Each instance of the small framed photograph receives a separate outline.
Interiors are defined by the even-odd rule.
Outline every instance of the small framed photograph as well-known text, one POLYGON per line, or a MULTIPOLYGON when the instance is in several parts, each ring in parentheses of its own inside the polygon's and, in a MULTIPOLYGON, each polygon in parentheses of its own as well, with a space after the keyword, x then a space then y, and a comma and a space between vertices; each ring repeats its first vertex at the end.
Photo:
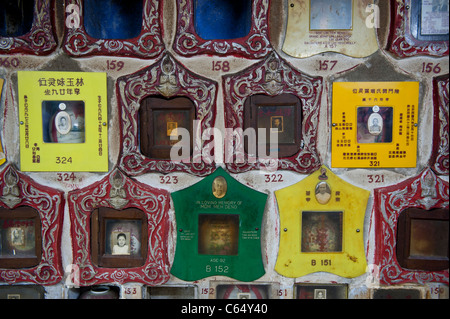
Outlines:
POLYGON ((327 299, 327 290, 325 289, 314 289, 314 299, 327 299))
POLYGON ((348 289, 347 285, 343 284, 312 284, 304 283, 306 284, 301 283, 295 285, 295 298, 298 299, 348 299, 348 289))
POLYGON ((15 209, 13 214, 8 210, 4 208, 0 208, 0 268, 26 268, 38 265, 41 257, 41 228, 40 219, 37 211, 32 208, 23 206, 15 209))
POLYGON ((147 255, 147 219, 144 213, 140 210, 131 208, 123 210, 115 210, 110 208, 102 207, 93 212, 91 217, 92 227, 92 256, 94 263, 101 267, 112 267, 117 268, 142 266, 145 262, 147 255))
POLYGON ((84 101, 43 101, 42 103, 43 139, 45 143, 85 143, 85 105, 84 101))

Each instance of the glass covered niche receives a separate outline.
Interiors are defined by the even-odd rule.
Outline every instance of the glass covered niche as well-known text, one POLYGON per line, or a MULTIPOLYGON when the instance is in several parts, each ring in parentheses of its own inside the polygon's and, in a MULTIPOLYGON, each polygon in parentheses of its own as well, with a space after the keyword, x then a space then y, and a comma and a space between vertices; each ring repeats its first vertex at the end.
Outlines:
POLYGON ((194 22, 195 30, 199 37, 205 40, 223 39, 221 40, 241 38, 246 36, 249 34, 252 22, 252 0, 217 0, 213 1, 207 0, 194 0, 194 22))
POLYGON ((33 22, 34 12, 34 0, 23 0, 19 1, 15 0, 4 0, 0 2, 0 36, 7 37, 16 37, 21 36, 27 34, 31 30, 33 22))

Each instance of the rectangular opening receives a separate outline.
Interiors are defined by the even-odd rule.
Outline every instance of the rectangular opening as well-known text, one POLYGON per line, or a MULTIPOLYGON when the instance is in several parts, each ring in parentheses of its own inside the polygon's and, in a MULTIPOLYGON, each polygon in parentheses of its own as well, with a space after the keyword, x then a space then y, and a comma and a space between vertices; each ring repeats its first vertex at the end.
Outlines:
POLYGON ((84 0, 83 3, 84 8, 83 15, 84 26, 87 34, 95 39, 131 39, 139 36, 141 32, 143 17, 143 0, 84 0))
POLYGON ((199 214, 198 219, 198 253, 202 255, 238 255, 239 223, 239 215, 235 214, 199 214))
MULTIPOLYGON (((278 158, 286 157, 294 155, 300 150, 301 138, 301 118, 301 102, 297 96, 290 94, 281 94, 277 96, 270 96, 259 94, 248 97, 244 103, 244 130, 252 127, 255 131, 257 140, 257 144, 265 143, 265 154, 258 154, 258 156, 263 156, 268 155, 277 149, 278 154, 278 158), (271 143, 271 134, 276 134, 278 144, 271 143), (263 129, 265 136, 261 138, 259 129, 263 129)), ((248 139, 244 141, 244 149, 247 155, 253 146, 248 139)))
POLYGON ((318 31, 323 30, 352 30, 353 7, 352 0, 335 0, 331 1, 327 0, 310 0, 310 30, 318 31))
POLYGON ((194 25, 197 35, 204 40, 223 40, 241 38, 246 36, 249 34, 252 23, 252 0, 216 0, 212 1, 208 0, 194 0, 194 25))
MULTIPOLYGON (((373 106, 369 107, 357 107, 357 143, 391 143, 393 138, 393 107, 386 107, 373 106)), ((405 120, 405 131, 406 129, 406 117, 405 120)))
MULTIPOLYGON (((193 123, 195 116, 195 106, 189 98, 183 97, 179 97, 168 99, 161 97, 154 96, 146 98, 142 102, 139 111, 139 129, 140 149, 142 154, 150 158, 161 159, 170 159, 170 154, 172 147, 187 136, 180 136, 180 128, 186 129, 189 133, 190 140, 187 142, 190 147, 190 153, 185 155, 188 156, 193 152, 193 123), (171 140, 171 134, 175 135, 171 140)), ((183 145, 187 141, 183 140, 183 145)))
POLYGON ((270 299, 270 293, 271 285, 257 285, 235 284, 237 285, 230 284, 232 285, 217 285, 216 290, 216 299, 270 299))
POLYGON ((0 36, 5 37, 18 37, 26 34, 30 32, 33 24, 34 14, 34 0, 23 0, 19 1, 15 0, 4 0, 0 2, 0 36))
POLYGON ((91 238, 92 258, 94 263, 100 267, 126 268, 143 266, 147 257, 147 240, 148 236, 146 215, 140 210, 131 208, 120 211, 105 207, 101 207, 93 212, 91 218, 91 225, 92 229, 91 238))
POLYGON ((43 142, 48 143, 85 143, 85 105, 84 101, 42 101, 43 142))
POLYGON ((327 212, 303 211, 301 218, 301 252, 342 252, 343 230, 343 212, 327 212))
POLYGON ((318 285, 310 284, 297 284, 295 291, 296 299, 347 299, 348 291, 347 285, 339 284, 335 285, 331 284, 318 285))
POLYGON ((196 299, 196 292, 197 286, 193 286, 173 287, 165 286, 163 287, 147 287, 147 293, 148 299, 196 299))
POLYGON ((23 268, 29 268, 39 264, 41 259, 41 251, 42 247, 41 238, 41 226, 39 214, 36 210, 30 207, 25 206, 10 210, 0 207, 0 268, 10 268, 14 269, 23 268))
POLYGON ((410 11, 410 31, 414 38, 424 41, 448 41, 449 37, 449 4, 448 0, 411 0, 410 11))

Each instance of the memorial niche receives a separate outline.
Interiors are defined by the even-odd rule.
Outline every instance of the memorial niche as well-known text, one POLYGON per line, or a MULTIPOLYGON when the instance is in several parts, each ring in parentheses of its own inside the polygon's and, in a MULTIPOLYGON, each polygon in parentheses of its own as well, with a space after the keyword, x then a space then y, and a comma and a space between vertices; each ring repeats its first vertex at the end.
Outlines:
POLYGON ((34 208, 23 206, 10 210, 0 207, 0 268, 9 268, 13 269, 22 268, 30 268, 38 265, 41 260, 41 224, 38 212, 34 208))
POLYGON ((24 35, 30 31, 33 23, 34 11, 34 0, 25 0, 21 1, 11 0, 5 0, 0 3, 0 36, 5 37, 16 37, 24 35))
POLYGON ((367 265, 365 256, 363 232, 364 218, 369 192, 343 181, 323 165, 321 168, 301 181, 291 186, 275 191, 280 215, 280 243, 278 256, 275 269, 281 275, 292 278, 298 277, 316 272, 324 271, 348 278, 356 277, 364 273, 367 265))
POLYGON ((141 32, 143 13, 143 0, 83 0, 84 14, 84 26, 88 35, 97 39, 130 39, 139 36, 141 32))
POLYGON ((237 280, 250 281, 258 279, 265 273, 261 254, 261 225, 267 195, 251 189, 235 180, 220 167, 215 172, 197 183, 185 189, 172 193, 176 217, 177 231, 177 242, 175 256, 171 273, 182 280, 191 281, 198 280, 206 277, 220 275, 227 276, 237 280))
POLYGON ((130 208, 122 211, 118 211, 104 207, 100 207, 92 213, 91 217, 92 237, 92 257, 94 264, 100 267, 126 268, 143 266, 147 257, 147 219, 144 213, 137 209, 130 208))
POLYGON ((178 127, 188 130, 190 139, 190 150, 192 155, 193 145, 192 140, 194 135, 193 132, 193 122, 195 118, 195 105, 188 97, 176 97, 169 99, 159 96, 152 96, 144 99, 141 104, 139 111, 139 124, 140 150, 142 154, 150 158, 161 159, 170 159, 170 154, 171 150, 179 141, 178 127))
POLYGON ((348 286, 341 284, 295 284, 295 298, 298 299, 347 299, 348 293, 348 286))
POLYGON ((252 0, 219 0, 215 1, 203 0, 194 0, 194 20, 196 33, 204 40, 225 39, 232 39, 244 37, 249 33, 252 22, 252 0))
POLYGON ((396 257, 401 267, 408 269, 426 270, 431 271, 449 269, 449 224, 448 213, 443 209, 435 209, 430 211, 414 208, 408 208, 400 213, 398 221, 396 251, 396 257))

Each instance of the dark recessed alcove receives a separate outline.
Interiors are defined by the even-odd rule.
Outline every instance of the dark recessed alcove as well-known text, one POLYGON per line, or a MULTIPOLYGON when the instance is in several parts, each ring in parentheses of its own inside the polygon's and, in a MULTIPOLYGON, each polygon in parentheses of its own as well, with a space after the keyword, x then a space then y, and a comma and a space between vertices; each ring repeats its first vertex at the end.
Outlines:
POLYGON ((2 0, 0 3, 0 36, 5 37, 18 37, 27 34, 31 30, 33 22, 34 10, 34 0, 2 0))

